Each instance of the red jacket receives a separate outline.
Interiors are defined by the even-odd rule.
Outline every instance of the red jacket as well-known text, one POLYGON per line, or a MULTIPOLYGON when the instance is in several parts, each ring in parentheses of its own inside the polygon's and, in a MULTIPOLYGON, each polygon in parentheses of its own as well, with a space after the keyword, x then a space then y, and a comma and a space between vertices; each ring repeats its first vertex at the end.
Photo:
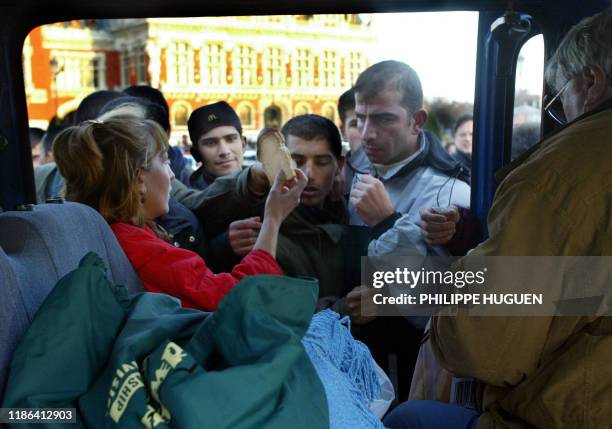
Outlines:
POLYGON ((159 238, 155 234, 148 226, 140 227, 130 224, 118 222, 111 225, 111 228, 147 291, 165 293, 180 299, 183 306, 214 312, 218 304, 240 279, 250 275, 261 274, 271 274, 282 275, 282 271, 272 255, 262 250, 254 250, 247 254, 239 264, 234 267, 231 273, 214 274, 199 255, 191 251, 175 247, 159 238))

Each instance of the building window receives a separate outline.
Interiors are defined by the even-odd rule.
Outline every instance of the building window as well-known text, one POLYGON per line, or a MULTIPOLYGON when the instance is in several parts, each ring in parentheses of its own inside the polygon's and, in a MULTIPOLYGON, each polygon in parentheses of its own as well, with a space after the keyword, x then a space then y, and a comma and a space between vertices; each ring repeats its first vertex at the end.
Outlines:
POLYGON ((170 49, 167 61, 168 82, 172 85, 183 86, 188 86, 191 82, 192 72, 193 53, 191 47, 185 42, 179 42, 170 44, 170 49))
POLYGON ((146 65, 146 61, 145 46, 141 45, 135 48, 136 70, 137 83, 141 84, 146 84, 147 82, 146 65))
POLYGON ((341 23, 343 19, 343 15, 329 14, 325 14, 321 15, 318 15, 318 21, 321 25, 326 26, 334 27, 341 23))
POLYGON ((254 127, 254 118, 253 109, 250 105, 246 104, 242 104, 238 109, 238 113, 240 120, 241 124, 245 127, 254 127))
POLYGON ((58 58, 59 70, 55 78, 58 90, 62 91, 91 90, 105 88, 105 68, 102 54, 98 55, 91 53, 68 53, 58 58))
POLYGON ((347 78, 349 79, 349 84, 352 85, 355 83, 359 75, 365 67, 363 56, 361 53, 355 52, 350 52, 348 59, 348 64, 347 71, 348 69, 348 74, 347 78))
POLYGON ((307 87, 311 85, 313 80, 313 62, 311 52, 307 49, 297 49, 296 53, 295 66, 295 73, 298 86, 303 87, 307 87))
POLYGON ((333 105, 325 105, 322 111, 324 117, 335 123, 336 121, 336 107, 333 105))
POLYGON ((137 84, 147 84, 145 45, 140 45, 129 48, 124 45, 121 49, 121 71, 122 85, 125 87, 137 84))
POLYGON ((233 62, 234 70, 234 83, 238 85, 247 87, 255 85, 256 75, 256 54, 254 48, 242 45, 236 48, 234 52, 234 58, 233 62))
POLYGON ((312 110, 311 109, 309 105, 304 103, 301 103, 297 105, 295 109, 295 115, 303 115, 311 113, 312 110))
POLYGON ((101 84, 100 83, 100 62, 98 58, 94 58, 90 60, 91 64, 91 78, 87 78, 91 80, 91 86, 95 87, 96 88, 100 88, 101 84))
POLYGON ((130 85, 130 63, 131 59, 130 57, 130 53, 127 47, 123 46, 121 50, 121 66, 122 86, 126 87, 130 85))
POLYGON ((517 58, 515 81, 514 110, 512 138, 511 160, 516 158, 530 148, 540 140, 541 132, 541 108, 544 68, 544 39, 542 35, 537 35, 528 40, 522 47, 517 58))
POLYGON ((267 48, 264 54, 264 81, 267 86, 278 87, 282 85, 283 81, 282 76, 283 76, 282 51, 280 48, 267 48))
POLYGON ((23 55, 22 57, 23 65, 24 80, 26 89, 27 92, 32 90, 34 88, 34 84, 32 78, 32 61, 33 49, 30 41, 30 37, 28 36, 24 44, 23 55))
POLYGON ((223 47, 221 43, 208 43, 202 52, 201 59, 201 66, 203 78, 202 83, 209 85, 220 85, 225 83, 225 72, 226 66, 224 56, 223 47))
POLYGON ((175 126, 187 126, 187 124, 189 116, 189 110, 185 105, 181 104, 174 106, 174 113, 173 117, 175 126))
POLYGON ((264 110, 264 126, 267 128, 272 128, 276 129, 280 128, 282 121, 282 114, 281 109, 275 105, 271 105, 264 110))
POLYGON ((320 65, 320 74, 321 78, 320 83, 323 87, 338 87, 338 72, 337 53, 333 51, 325 50, 321 58, 320 65))

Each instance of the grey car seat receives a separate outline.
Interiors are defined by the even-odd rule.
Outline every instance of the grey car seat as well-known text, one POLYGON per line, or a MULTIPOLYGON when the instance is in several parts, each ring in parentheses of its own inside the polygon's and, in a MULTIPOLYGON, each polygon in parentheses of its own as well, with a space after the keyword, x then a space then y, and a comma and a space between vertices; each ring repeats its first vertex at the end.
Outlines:
POLYGON ((59 279, 69 272, 77 268, 82 257, 90 251, 96 252, 107 264, 110 280, 117 284, 124 284, 131 293, 142 291, 142 285, 132 267, 105 220, 96 211, 85 205, 67 202, 63 204, 47 204, 34 206, 32 211, 21 211, 5 212, 0 214, 0 403, 1 403, 8 370, 12 354, 22 336, 32 321, 37 310, 59 279))

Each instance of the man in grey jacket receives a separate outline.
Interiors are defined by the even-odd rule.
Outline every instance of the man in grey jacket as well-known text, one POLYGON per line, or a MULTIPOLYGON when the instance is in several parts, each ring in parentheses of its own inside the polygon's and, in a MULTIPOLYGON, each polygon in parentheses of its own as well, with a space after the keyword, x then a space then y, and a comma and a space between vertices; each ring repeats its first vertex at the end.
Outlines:
MULTIPOLYGON (((468 184, 468 173, 447 153, 433 134, 423 129, 428 115, 423 108, 423 94, 420 81, 415 71, 405 63, 394 61, 384 61, 372 65, 360 75, 354 87, 356 103, 355 109, 357 124, 362 136, 362 147, 371 163, 370 174, 356 174, 353 180, 349 201, 349 220, 352 225, 367 225, 370 229, 370 242, 368 246, 368 256, 401 255, 445 256, 449 254, 445 248, 427 241, 421 226, 421 211, 430 208, 442 214, 453 212, 450 206, 470 207, 470 188, 468 184)), ((353 290, 347 295, 346 308, 355 324, 368 324, 374 318, 361 315, 361 301, 369 302, 374 290, 363 286, 353 290)), ((415 317, 410 320, 414 326, 422 328, 426 324, 427 317, 415 317)))
POLYGON ((362 138, 362 148, 372 164, 370 174, 355 175, 351 189, 349 203, 350 224, 367 225, 371 230, 371 240, 368 250, 370 256, 389 255, 448 255, 447 251, 440 246, 427 244, 420 226, 421 209, 433 207, 443 209, 453 205, 469 207, 470 187, 466 182, 467 172, 446 153, 435 136, 423 130, 427 115, 423 107, 423 95, 420 81, 415 71, 404 63, 396 61, 383 61, 371 66, 360 75, 354 87, 356 103, 355 111, 362 138))

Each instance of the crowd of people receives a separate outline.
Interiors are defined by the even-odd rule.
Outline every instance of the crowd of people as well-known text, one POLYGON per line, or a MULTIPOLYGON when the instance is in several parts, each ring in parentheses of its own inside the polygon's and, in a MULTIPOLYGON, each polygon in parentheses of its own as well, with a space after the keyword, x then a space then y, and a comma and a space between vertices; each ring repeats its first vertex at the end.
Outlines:
MULTIPOLYGON (((107 220, 147 291, 165 293, 179 298, 184 306, 212 312, 238 281, 250 275, 263 274, 316 277, 319 281, 318 310, 329 308, 352 319, 353 334, 367 344, 383 369, 395 374, 399 400, 406 400, 415 362, 425 329, 439 363, 452 373, 479 381, 481 398, 476 408, 430 401, 408 401, 392 410, 382 423, 391 428, 426 427, 507 427, 521 425, 567 427, 567 422, 598 421, 603 425, 605 413, 582 419, 557 404, 580 403, 580 414, 598 413, 611 394, 573 393, 585 390, 566 374, 576 374, 576 367, 587 369, 605 353, 610 353, 608 319, 559 319, 439 317, 377 318, 361 314, 361 302, 371 298, 371 291, 360 282, 360 257, 389 255, 458 256, 466 255, 602 255, 610 253, 610 188, 601 184, 609 182, 612 84, 612 11, 607 11, 581 22, 568 33, 547 68, 547 83, 558 90, 568 125, 539 145, 529 158, 519 157, 501 183, 489 217, 489 238, 474 249, 480 238, 469 208, 473 119, 469 113, 458 118, 454 130, 456 152, 451 156, 437 137, 423 127, 427 119, 419 77, 409 65, 396 61, 380 61, 362 72, 353 87, 339 97, 340 127, 320 115, 310 114, 293 117, 279 129, 297 166, 295 179, 287 180, 280 174, 271 184, 260 163, 242 164, 246 141, 238 115, 224 100, 195 109, 188 120, 190 153, 200 165, 193 171, 181 151, 168 145, 170 126, 167 103, 159 90, 141 85, 120 92, 99 91, 86 97, 75 112, 75 125, 48 130, 42 140, 44 158, 52 140, 54 161, 35 169, 38 200, 59 196, 91 206, 107 220), (579 351, 577 338, 585 332, 599 338, 589 357, 579 351), (566 360, 554 358, 561 344, 566 360), (349 151, 343 156, 342 140, 349 143, 349 151), (573 163, 577 156, 585 161, 579 165, 573 163), (510 339, 501 343, 496 340, 505 335, 510 339), (395 353, 397 361, 386 359, 395 353)), ((609 379, 592 377, 590 393, 609 383, 609 379)))

